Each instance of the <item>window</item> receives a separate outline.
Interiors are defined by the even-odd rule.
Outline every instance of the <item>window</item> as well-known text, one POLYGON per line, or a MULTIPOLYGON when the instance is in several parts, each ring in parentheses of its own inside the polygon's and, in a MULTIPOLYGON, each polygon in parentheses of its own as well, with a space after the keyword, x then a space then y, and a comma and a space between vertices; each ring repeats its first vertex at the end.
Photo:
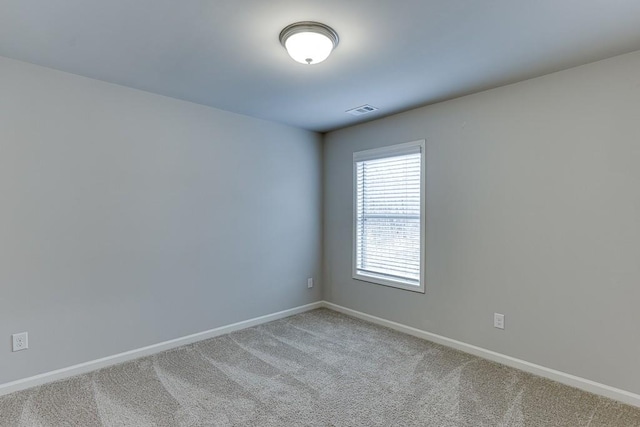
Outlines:
POLYGON ((425 140, 354 153, 354 189, 353 278, 373 283, 424 293, 424 218, 424 187, 425 177, 424 158, 425 140))

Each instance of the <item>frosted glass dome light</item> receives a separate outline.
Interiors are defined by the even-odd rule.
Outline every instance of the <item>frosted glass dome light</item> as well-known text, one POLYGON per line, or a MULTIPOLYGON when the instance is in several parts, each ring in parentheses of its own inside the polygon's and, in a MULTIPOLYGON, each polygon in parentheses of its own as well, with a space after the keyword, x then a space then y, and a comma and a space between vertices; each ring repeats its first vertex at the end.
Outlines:
POLYGON ((280 41, 292 58, 299 63, 311 65, 324 61, 338 44, 339 39, 337 34, 332 28, 320 23, 307 21, 292 24, 284 28, 280 34, 280 41))

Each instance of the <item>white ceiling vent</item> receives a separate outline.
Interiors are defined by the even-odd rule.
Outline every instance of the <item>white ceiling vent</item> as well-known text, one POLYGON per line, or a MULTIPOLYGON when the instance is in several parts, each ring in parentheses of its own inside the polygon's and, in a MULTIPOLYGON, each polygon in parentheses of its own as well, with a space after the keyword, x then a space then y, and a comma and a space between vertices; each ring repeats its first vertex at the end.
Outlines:
POLYGON ((358 116, 370 113, 379 110, 379 109, 370 105, 366 104, 361 106, 345 111, 345 112, 354 116, 358 116))

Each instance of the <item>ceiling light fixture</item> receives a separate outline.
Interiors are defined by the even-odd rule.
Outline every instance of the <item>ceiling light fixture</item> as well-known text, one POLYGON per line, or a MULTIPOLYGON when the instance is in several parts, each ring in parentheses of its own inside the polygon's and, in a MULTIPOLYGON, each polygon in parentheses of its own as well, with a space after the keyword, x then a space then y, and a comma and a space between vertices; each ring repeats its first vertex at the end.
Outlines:
POLYGON ((304 21, 290 24, 282 30, 279 36, 280 41, 292 58, 299 63, 311 65, 324 61, 338 44, 339 40, 338 34, 330 27, 321 23, 309 21, 304 21))

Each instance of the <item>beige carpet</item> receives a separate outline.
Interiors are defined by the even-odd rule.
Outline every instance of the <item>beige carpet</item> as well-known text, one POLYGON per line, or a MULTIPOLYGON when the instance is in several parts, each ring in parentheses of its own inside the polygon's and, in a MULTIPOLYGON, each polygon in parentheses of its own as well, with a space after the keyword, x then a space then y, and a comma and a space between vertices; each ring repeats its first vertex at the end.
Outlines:
POLYGON ((348 317, 325 309, 320 309, 91 373, 6 396, 0 398, 0 425, 9 426, 304 426, 640 426, 640 409, 624 405, 425 341, 348 317))

